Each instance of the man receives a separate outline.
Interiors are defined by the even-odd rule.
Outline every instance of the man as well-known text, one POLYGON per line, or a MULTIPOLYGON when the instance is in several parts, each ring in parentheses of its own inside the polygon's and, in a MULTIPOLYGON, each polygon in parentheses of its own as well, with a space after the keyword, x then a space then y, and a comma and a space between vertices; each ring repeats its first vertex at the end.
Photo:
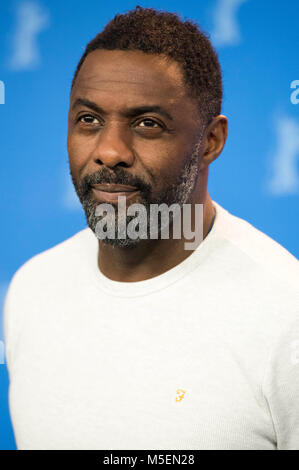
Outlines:
MULTIPOLYGON (((18 449, 299 449, 299 320, 298 261, 281 246, 244 220, 234 216, 210 198, 207 189, 209 165, 221 154, 227 135, 227 118, 221 114, 221 73, 216 54, 207 38, 192 21, 181 21, 175 14, 137 7, 124 15, 117 15, 87 47, 74 76, 70 99, 67 146, 72 180, 86 215, 88 227, 56 246, 32 258, 17 271, 11 282, 5 304, 5 327, 7 359, 10 376, 10 408, 18 449), (189 221, 194 231, 199 230, 196 220, 197 208, 202 207, 202 242, 193 250, 184 249, 187 236, 162 238, 120 236, 117 229, 126 229, 132 221, 132 215, 120 213, 119 199, 124 201, 125 210, 138 203, 149 209, 155 204, 178 205, 180 209, 189 204, 189 221), (99 237, 99 223, 104 220, 97 211, 100 204, 109 204, 116 212, 104 214, 109 237, 99 237)), ((161 219, 155 226, 161 235, 163 227, 161 219)), ((169 228, 179 219, 169 219, 169 228)))

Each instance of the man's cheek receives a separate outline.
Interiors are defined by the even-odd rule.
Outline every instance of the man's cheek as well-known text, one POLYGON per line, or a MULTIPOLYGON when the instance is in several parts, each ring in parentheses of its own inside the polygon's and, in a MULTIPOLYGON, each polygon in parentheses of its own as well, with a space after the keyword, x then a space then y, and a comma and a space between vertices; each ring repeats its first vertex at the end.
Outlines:
POLYGON ((80 147, 79 147, 74 144, 76 143, 71 143, 73 144, 69 147, 68 156, 69 154, 69 159, 70 167, 74 174, 79 175, 82 171, 86 165, 88 161, 88 158, 83 150, 81 152, 80 147))

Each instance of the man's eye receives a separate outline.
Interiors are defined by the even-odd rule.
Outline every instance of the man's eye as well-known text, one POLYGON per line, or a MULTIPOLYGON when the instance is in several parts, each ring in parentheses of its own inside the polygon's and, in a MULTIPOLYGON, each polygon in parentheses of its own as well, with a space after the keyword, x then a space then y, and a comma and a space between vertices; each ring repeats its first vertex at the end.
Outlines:
POLYGON ((147 123, 147 124, 142 126, 140 127, 153 128, 161 127, 162 126, 155 121, 149 118, 146 118, 144 119, 143 120, 139 122, 139 125, 143 123, 147 123), (150 124, 152 124, 148 126, 148 124, 147 126, 148 122, 150 124))
POLYGON ((98 123, 99 123, 98 119, 91 115, 85 115, 81 116, 78 120, 79 122, 83 122, 85 124, 92 124, 92 120, 96 120, 97 122, 98 123), (82 121, 82 119, 88 119, 90 120, 91 118, 91 121, 87 122, 89 121, 82 121))

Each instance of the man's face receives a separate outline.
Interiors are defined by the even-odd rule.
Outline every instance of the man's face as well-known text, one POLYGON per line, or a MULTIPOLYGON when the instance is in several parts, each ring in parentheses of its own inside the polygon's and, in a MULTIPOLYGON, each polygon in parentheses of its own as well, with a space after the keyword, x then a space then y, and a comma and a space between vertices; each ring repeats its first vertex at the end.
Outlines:
MULTIPOLYGON (((95 227, 99 217, 95 215, 95 209, 100 203, 109 202, 118 208, 113 196, 97 189, 108 190, 115 184, 135 187, 135 192, 126 192, 126 207, 133 203, 142 203, 148 208, 150 204, 165 204, 193 202, 192 195, 196 185, 203 146, 202 142, 203 128, 195 102, 188 97, 179 65, 175 61, 167 62, 162 56, 142 53, 141 51, 97 50, 88 55, 80 70, 71 94, 69 114, 67 146, 69 157, 71 175, 76 191, 84 209, 89 227, 95 232, 95 227), (97 183, 97 188, 91 187, 97 183)), ((137 244, 136 240, 119 240, 118 238, 104 241, 119 246, 131 246, 137 244)))

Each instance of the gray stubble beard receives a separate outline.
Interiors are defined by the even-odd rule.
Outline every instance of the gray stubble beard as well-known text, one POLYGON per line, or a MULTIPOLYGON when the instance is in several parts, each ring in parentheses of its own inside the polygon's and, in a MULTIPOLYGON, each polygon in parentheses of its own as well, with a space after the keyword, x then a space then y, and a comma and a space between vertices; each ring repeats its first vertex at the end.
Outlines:
MULTIPOLYGON (((200 149, 202 141, 202 133, 192 152, 191 156, 186 163, 180 176, 177 182, 169 186, 164 192, 162 196, 157 200, 146 201, 145 205, 147 213, 145 223, 148 229, 148 238, 150 238, 150 226, 151 222, 150 213, 150 205, 155 203, 159 205, 163 203, 168 205, 177 204, 181 207, 188 202, 196 184, 199 171, 199 167, 200 149)), ((119 218, 116 208, 115 215, 115 220, 110 221, 106 219, 108 229, 110 224, 115 224, 115 233, 114 238, 105 238, 100 241, 106 244, 114 247, 131 248, 136 247, 140 242, 145 240, 139 238, 133 239, 127 236, 124 238, 117 238, 118 230, 119 218)), ((88 226, 96 235, 96 226, 101 218, 95 214, 98 203, 87 197, 80 199, 84 210, 88 226)), ((135 217, 127 214, 125 222, 125 227, 135 217)), ((158 229, 159 234, 163 228, 159 220, 158 229)), ((170 229, 172 222, 172 215, 171 211, 169 215, 170 229)), ((123 226, 119 228, 120 232, 126 232, 126 228, 123 226)), ((78 192, 75 185, 76 192, 78 192)))

